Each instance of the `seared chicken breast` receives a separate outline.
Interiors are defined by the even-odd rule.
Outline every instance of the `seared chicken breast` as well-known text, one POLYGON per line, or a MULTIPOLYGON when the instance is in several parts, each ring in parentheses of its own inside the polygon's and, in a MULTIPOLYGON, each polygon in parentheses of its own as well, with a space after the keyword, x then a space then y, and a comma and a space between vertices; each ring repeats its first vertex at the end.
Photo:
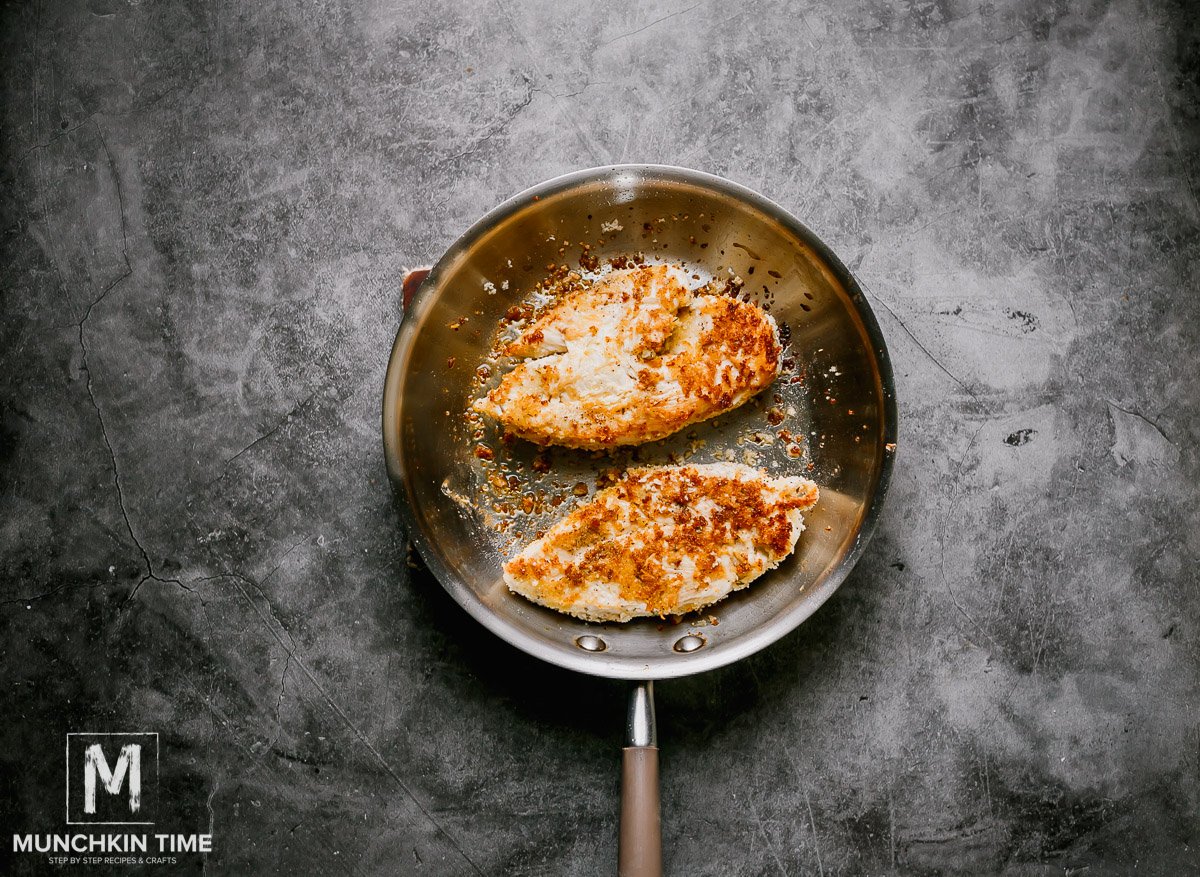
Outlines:
POLYGON ((542 605, 589 621, 626 621, 634 617, 679 614, 711 605, 775 567, 794 550, 803 527, 803 513, 814 506, 819 496, 816 484, 800 477, 769 477, 765 472, 739 463, 634 468, 625 472, 617 483, 598 492, 590 502, 578 507, 504 565, 504 580, 512 591, 542 605))
POLYGON ((775 320, 757 306, 726 296, 693 293, 687 286, 687 274, 673 266, 657 265, 614 272, 592 285, 567 294, 504 349, 506 354, 523 358, 486 397, 475 400, 473 409, 493 417, 514 434, 539 444, 595 449, 638 444, 663 438, 683 428, 739 406, 771 384, 779 374, 781 347, 775 320))

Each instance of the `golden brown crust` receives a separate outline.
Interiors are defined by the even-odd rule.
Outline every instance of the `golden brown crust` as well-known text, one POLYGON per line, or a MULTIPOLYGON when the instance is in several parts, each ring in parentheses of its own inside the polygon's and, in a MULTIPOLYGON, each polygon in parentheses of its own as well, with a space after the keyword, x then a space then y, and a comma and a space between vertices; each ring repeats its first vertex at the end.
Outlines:
POLYGON ((572 292, 537 320, 507 349, 511 355, 531 356, 505 375, 498 386, 472 407, 497 419, 514 434, 537 443, 591 449, 637 444, 663 438, 690 424, 712 417, 746 402, 773 381, 779 373, 781 348, 774 320, 755 305, 724 296, 694 294, 684 287, 682 271, 660 265, 619 272, 592 286, 572 292))
POLYGON ((691 299, 691 294, 683 283, 680 274, 664 264, 615 273, 593 284, 571 290, 502 350, 505 355, 526 358, 566 351, 572 343, 590 339, 598 334, 599 326, 616 318, 615 334, 634 343, 631 353, 638 355, 644 350, 660 348, 674 326, 676 312, 691 299))
POLYGON ((505 577, 511 589, 543 605, 591 620, 626 620, 631 617, 682 613, 713 603, 772 568, 792 551, 803 527, 802 514, 816 503, 819 491, 813 482, 798 478, 769 478, 761 471, 732 463, 632 469, 505 564, 505 577))

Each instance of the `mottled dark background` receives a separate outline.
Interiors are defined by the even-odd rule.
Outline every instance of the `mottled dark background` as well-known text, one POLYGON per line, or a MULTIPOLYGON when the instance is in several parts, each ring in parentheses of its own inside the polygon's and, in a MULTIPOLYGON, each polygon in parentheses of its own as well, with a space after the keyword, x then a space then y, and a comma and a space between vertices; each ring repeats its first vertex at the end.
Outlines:
POLYGON ((0 870, 43 871, 37 857, 10 858, 10 833, 62 831, 63 735, 68 731, 159 730, 163 744, 160 830, 213 831, 218 851, 177 870, 240 873, 593 875, 614 871, 618 754, 626 688, 541 667, 488 635, 406 562, 406 541, 383 473, 378 398, 405 267, 428 262, 485 210, 521 188, 570 169, 627 160, 682 164, 725 175, 775 198, 820 234, 860 276, 892 348, 903 424, 894 483, 876 539, 840 593, 793 636, 736 667, 659 686, 667 873, 676 875, 1179 874, 1199 871, 1198 566, 1200 48, 1192 3, 909 0, 899 3, 455 3, 448 0, 86 1, 3 5, 0 601, 3 700, 0 742, 0 870))

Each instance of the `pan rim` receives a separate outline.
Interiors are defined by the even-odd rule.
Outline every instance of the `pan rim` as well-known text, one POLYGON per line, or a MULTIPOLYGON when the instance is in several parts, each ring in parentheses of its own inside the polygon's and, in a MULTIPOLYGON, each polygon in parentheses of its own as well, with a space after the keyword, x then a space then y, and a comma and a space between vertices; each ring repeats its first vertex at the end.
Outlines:
POLYGON ((776 202, 734 181, 702 171, 663 164, 618 164, 587 168, 557 176, 516 193, 480 217, 451 243, 420 286, 402 318, 389 357, 383 393, 382 424, 385 463, 407 534, 443 589, 478 622, 505 641, 532 656, 564 668, 596 676, 634 680, 676 678, 715 669, 744 658, 778 641, 803 623, 833 595, 857 563, 876 528, 892 476, 898 421, 892 365, 882 331, 856 278, 830 248, 800 220, 776 202), (604 653, 572 652, 551 647, 493 611, 443 561, 419 521, 406 475, 400 439, 400 386, 406 372, 405 365, 434 292, 445 273, 497 224, 527 206, 528 202, 623 173, 696 185, 730 196, 776 220, 815 251, 843 287, 869 341, 877 369, 881 398, 881 443, 885 445, 874 490, 866 501, 854 541, 803 600, 789 611, 778 613, 751 633, 727 642, 721 649, 683 655, 670 652, 643 664, 604 653))

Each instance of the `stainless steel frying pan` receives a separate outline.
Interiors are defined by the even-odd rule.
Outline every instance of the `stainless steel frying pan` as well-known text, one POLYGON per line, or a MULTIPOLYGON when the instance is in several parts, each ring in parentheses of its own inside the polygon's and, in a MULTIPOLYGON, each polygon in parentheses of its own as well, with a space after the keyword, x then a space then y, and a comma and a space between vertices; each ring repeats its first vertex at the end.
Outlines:
POLYGON ((889 355, 872 313, 851 273, 812 232, 775 203, 737 184, 697 171, 665 166, 624 165, 574 172, 526 190, 495 208, 464 233, 424 278, 408 306, 390 356, 383 402, 383 437, 387 468, 406 515, 409 533, 427 565, 454 599, 490 631, 538 658, 583 673, 638 681, 631 696, 623 779, 619 872, 640 877, 661 872, 652 681, 696 673, 733 662, 773 643, 809 617, 841 584, 865 546, 886 491, 896 439, 896 411, 889 355), (788 340, 784 375, 760 400, 663 442, 603 459, 583 452, 553 450, 549 472, 536 473, 533 446, 492 443, 506 458, 490 465, 519 478, 528 491, 594 484, 600 471, 638 461, 737 459, 781 473, 806 475, 820 484, 821 501, 807 517, 797 552, 769 575, 702 614, 673 625, 657 619, 620 624, 586 623, 534 605, 506 591, 500 570, 503 560, 545 523, 566 513, 575 494, 523 522, 519 513, 502 532, 490 473, 472 452, 478 437, 462 415, 481 387, 476 373, 507 310, 524 298, 553 264, 576 263, 585 242, 599 259, 633 255, 681 264, 701 282, 737 277, 743 291, 772 312, 788 340))

